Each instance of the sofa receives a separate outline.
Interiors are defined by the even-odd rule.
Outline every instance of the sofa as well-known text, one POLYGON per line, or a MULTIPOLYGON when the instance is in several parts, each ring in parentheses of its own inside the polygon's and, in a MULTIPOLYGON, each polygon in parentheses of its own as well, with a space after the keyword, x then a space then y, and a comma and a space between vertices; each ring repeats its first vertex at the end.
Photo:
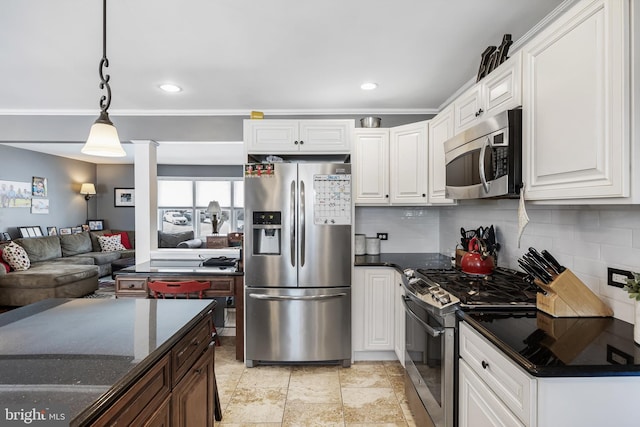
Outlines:
POLYGON ((27 270, 6 272, 5 268, 0 268, 0 306, 23 306, 47 298, 58 298, 81 297, 98 289, 98 277, 111 275, 111 262, 121 258, 135 256, 134 241, 134 232, 125 232, 132 248, 114 251, 102 251, 98 237, 107 234, 116 234, 122 232, 107 230, 94 232, 85 232, 68 235, 21 238, 14 240, 27 254, 30 266, 27 270))

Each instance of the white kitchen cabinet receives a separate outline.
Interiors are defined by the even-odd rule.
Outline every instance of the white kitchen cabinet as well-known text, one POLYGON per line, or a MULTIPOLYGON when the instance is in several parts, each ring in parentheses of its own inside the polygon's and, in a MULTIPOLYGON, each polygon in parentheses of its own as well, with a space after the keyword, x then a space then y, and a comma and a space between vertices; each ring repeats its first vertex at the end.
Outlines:
POLYGON ((401 126, 390 128, 390 204, 395 205, 425 205, 429 202, 427 196, 428 186, 428 120, 401 126))
POLYGON ((352 134, 355 126, 353 120, 244 120, 244 141, 247 154, 325 154, 329 153, 334 154, 350 153, 352 134))
POLYGON ((395 278, 396 272, 393 268, 381 267, 355 267, 354 280, 352 287, 352 338, 353 360, 395 360, 395 316, 396 282, 395 278))
POLYGON ((523 179, 526 184, 526 198, 534 200, 550 200, 618 197, 628 197, 630 181, 629 114, 629 24, 629 0, 584 0, 577 3, 523 47, 523 179))
MULTIPOLYGON (((475 426, 472 416, 476 413, 491 413, 500 419, 507 416, 502 408, 498 408, 496 402, 502 402, 509 416, 519 419, 520 425, 531 426, 536 426, 536 391, 537 383, 534 377, 529 375, 477 332, 462 321, 459 328, 459 353, 461 361, 459 367, 462 371, 463 361, 478 378, 476 382, 469 374, 466 378, 460 375, 459 382, 459 414, 460 420, 470 420, 471 424, 475 426), (478 400, 474 395, 481 390, 478 381, 483 385, 482 393, 489 392, 485 400, 478 400), (464 399, 473 399, 465 403, 464 399)), ((486 425, 502 425, 489 423, 486 425)), ((492 419, 488 417, 487 422, 492 419)))
POLYGON ((486 427, 525 426, 508 408, 469 366, 462 358, 459 363, 459 427, 486 427))
POLYGON ((454 134, 457 134, 485 119, 505 110, 521 106, 522 102, 522 52, 518 52, 469 89, 454 101, 453 105, 454 111, 454 134))
POLYGON ((354 133, 354 156, 355 184, 356 192, 354 200, 357 205, 426 205, 428 201, 428 121, 414 123, 387 129, 356 129, 354 133))
POLYGON ((444 143, 454 136, 454 120, 453 107, 450 106, 441 112, 429 122, 428 133, 429 148, 428 157, 428 171, 429 175, 428 182, 428 200, 430 204, 450 204, 455 203, 455 200, 445 198, 446 176, 444 143))
POLYGON ((379 205, 389 205, 389 129, 355 129, 354 134, 354 154, 355 164, 353 169, 355 192, 354 200, 356 204, 379 205))

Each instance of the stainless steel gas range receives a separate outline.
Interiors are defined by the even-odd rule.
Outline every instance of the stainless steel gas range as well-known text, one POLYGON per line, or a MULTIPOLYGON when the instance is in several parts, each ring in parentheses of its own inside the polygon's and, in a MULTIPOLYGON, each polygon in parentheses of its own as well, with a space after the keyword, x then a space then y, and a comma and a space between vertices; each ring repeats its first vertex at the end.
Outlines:
POLYGON ((463 310, 535 309, 537 288, 527 280, 527 276, 513 270, 497 268, 492 275, 480 276, 470 275, 455 269, 421 269, 405 271, 405 281, 406 294, 403 299, 406 319, 405 353, 406 377, 405 385, 410 408, 418 426, 452 427, 457 425, 457 376, 456 372, 457 344, 456 311, 463 310))

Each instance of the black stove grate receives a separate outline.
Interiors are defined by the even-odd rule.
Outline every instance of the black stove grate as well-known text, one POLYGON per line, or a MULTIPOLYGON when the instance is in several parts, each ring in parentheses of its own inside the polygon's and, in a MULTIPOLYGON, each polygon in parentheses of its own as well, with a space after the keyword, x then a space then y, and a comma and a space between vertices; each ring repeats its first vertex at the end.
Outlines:
POLYGON ((428 282, 438 285, 460 299, 462 305, 488 307, 523 305, 529 307, 535 306, 537 287, 525 279, 526 275, 513 270, 498 268, 490 275, 471 275, 455 269, 442 270, 436 269, 418 269, 417 273, 428 282))

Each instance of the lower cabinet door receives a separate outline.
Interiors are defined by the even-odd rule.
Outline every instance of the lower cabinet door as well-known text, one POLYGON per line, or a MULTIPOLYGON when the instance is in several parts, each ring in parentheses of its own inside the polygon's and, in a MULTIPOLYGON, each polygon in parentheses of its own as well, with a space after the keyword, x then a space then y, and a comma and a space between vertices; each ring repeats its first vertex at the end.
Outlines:
POLYGON ((172 399, 172 426, 177 427, 209 427, 214 425, 214 387, 215 383, 214 374, 214 352, 211 346, 198 360, 173 390, 172 399))
POLYGON ((501 426, 506 427, 525 426, 504 404, 469 366, 463 359, 459 359, 459 427, 486 427, 501 426))
POLYGON ((170 398, 168 397, 160 406, 150 419, 145 423, 143 427, 171 427, 170 408, 170 398))

